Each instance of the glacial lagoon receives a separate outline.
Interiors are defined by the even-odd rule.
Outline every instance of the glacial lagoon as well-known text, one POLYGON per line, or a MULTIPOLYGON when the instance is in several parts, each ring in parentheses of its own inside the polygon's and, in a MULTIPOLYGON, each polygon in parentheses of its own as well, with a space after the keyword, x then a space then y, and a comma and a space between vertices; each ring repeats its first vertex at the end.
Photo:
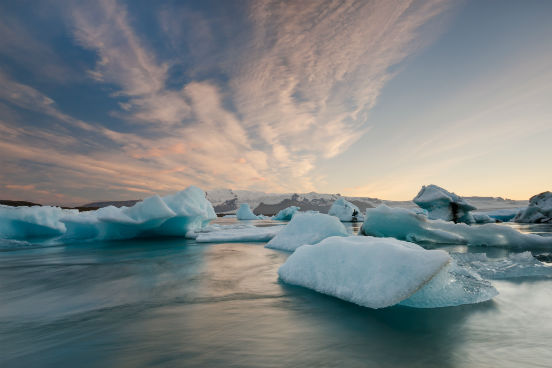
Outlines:
MULTIPOLYGON (((552 302, 552 276, 506 278, 491 281, 500 294, 489 302, 445 308, 422 309, 398 306, 375 310, 362 307, 300 287, 287 285, 279 280, 277 271, 291 253, 264 248, 264 243, 203 243, 181 238, 119 240, 56 245, 5 243, 0 250, 0 367, 51 367, 68 366, 91 367, 230 367, 334 366, 361 367, 519 367, 524 366, 549 367, 552 361, 552 320, 550 313, 552 302)), ((441 248, 453 253, 485 253, 490 259, 508 258, 510 250, 493 247, 471 247, 450 245, 441 248)), ((510 225, 523 232, 552 236, 551 225, 510 225)), ((232 224, 236 219, 216 219, 217 224, 232 224)), ((358 232, 360 224, 348 224, 351 233, 358 232)), ((260 226, 272 225, 270 220, 251 222, 260 226)))

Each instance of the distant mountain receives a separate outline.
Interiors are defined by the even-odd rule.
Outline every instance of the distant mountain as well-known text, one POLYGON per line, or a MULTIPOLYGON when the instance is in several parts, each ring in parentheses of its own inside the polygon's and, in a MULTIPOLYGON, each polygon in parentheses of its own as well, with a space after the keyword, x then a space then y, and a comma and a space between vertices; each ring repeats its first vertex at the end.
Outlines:
POLYGON ((31 207, 32 206, 41 206, 41 204, 25 201, 5 200, 0 200, 0 205, 13 206, 11 207, 27 206, 31 207))
POLYGON ((95 202, 89 203, 81 206, 79 207, 86 208, 100 208, 110 206, 121 207, 125 206, 128 207, 132 206, 138 202, 142 201, 140 200, 127 200, 123 201, 109 201, 95 202))

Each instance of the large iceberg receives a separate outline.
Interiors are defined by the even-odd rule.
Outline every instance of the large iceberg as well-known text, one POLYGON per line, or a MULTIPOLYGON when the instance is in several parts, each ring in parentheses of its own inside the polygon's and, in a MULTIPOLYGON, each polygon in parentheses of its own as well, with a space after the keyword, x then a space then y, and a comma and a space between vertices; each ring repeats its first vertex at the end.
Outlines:
POLYGON ((434 185, 427 185, 429 186, 424 186, 412 201, 422 208, 428 211, 428 217, 431 219, 441 219, 446 221, 461 222, 470 224, 476 221, 470 213, 470 211, 477 209, 468 203, 462 198, 454 193, 449 192, 441 187, 434 185))
POLYGON ((284 282, 309 288, 363 306, 373 308, 383 308, 399 303, 416 307, 440 307, 478 302, 490 299, 497 294, 496 290, 487 282, 478 278, 476 286, 464 280, 458 281, 448 265, 451 259, 447 252, 440 250, 426 250, 415 244, 390 238, 381 238, 354 236, 347 237, 330 237, 314 245, 306 245, 297 249, 280 268, 278 272, 280 277, 284 282))
POLYGON ((328 213, 330 215, 338 217, 341 221, 346 222, 351 222, 362 221, 363 218, 358 207, 350 202, 342 198, 338 198, 332 205, 328 213))
POLYGON ((275 237, 266 244, 266 248, 278 249, 288 251, 294 251, 299 247, 306 244, 315 244, 328 237, 335 236, 348 236, 349 234, 344 226, 336 217, 325 214, 313 213, 297 213, 292 219, 275 237))
POLYGON ((242 203, 236 213, 236 216, 238 220, 255 220, 260 219, 260 217, 255 215, 252 211, 248 203, 242 203))
POLYGON ((393 237, 398 239, 421 243, 461 244, 487 246, 502 246, 516 248, 534 247, 539 248, 552 248, 552 237, 547 237, 531 234, 523 234, 512 228, 503 225, 493 224, 474 225, 458 224, 441 220, 429 220, 426 216, 414 213, 405 209, 388 207, 383 204, 375 208, 367 209, 364 222, 360 230, 360 234, 382 237, 393 237))
POLYGON ((552 192, 548 191, 534 196, 530 198, 529 205, 526 209, 520 211, 515 217, 513 221, 521 223, 552 223, 552 192))
POLYGON ((275 220, 286 221, 290 221, 295 214, 300 210, 300 208, 296 206, 290 206, 288 207, 283 209, 278 212, 272 219, 275 220))
POLYGON ((163 197, 155 195, 135 204, 131 207, 120 207, 108 206, 95 211, 81 212, 74 210, 64 210, 54 207, 15 207, 3 208, 0 212, 0 237, 9 238, 51 237, 62 235, 59 241, 69 241, 73 239, 124 239, 148 236, 184 236, 187 232, 200 229, 212 219, 217 218, 212 206, 206 199, 204 193, 201 189, 192 186, 180 192, 163 197))
POLYGON ((65 210, 58 207, 44 206, 22 207, 15 207, 0 205, 0 238, 11 239, 40 238, 54 237, 63 234, 66 230, 65 225, 59 221, 61 217, 71 214, 77 214, 78 210, 65 210))

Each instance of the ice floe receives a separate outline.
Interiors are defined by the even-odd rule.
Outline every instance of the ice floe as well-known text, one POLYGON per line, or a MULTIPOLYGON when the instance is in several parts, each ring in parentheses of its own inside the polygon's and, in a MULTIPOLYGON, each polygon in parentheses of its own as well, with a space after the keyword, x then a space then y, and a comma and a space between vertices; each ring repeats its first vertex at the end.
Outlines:
POLYGON ((521 223, 552 223, 552 192, 548 191, 534 196, 530 198, 529 205, 526 209, 520 211, 515 217, 513 221, 521 223))
POLYGON ((474 303, 488 300, 497 294, 496 289, 476 274, 453 263, 447 252, 440 250, 426 250, 415 244, 390 238, 382 238, 351 236, 349 237, 330 237, 314 245, 306 245, 297 249, 279 269, 279 276, 284 282, 309 288, 363 306, 373 308, 384 308, 398 303, 415 307, 440 307, 474 303))
POLYGON ((429 186, 424 186, 412 201, 422 208, 428 211, 428 217, 431 219, 441 219, 447 221, 461 222, 470 224, 476 221, 470 213, 470 211, 477 209, 468 203, 462 198, 454 193, 449 192, 441 187, 434 185, 427 185, 429 186))
POLYGON ((342 198, 338 198, 332 205, 328 213, 330 215, 338 217, 341 221, 345 222, 362 221, 363 218, 358 207, 350 202, 342 198))
POLYGON ((292 219, 274 238, 267 243, 266 248, 278 249, 288 251, 293 251, 299 247, 306 244, 315 244, 328 237, 335 236, 347 236, 349 235, 345 227, 336 217, 325 214, 313 213, 298 213, 292 219))
POLYGON ((367 209, 364 222, 361 228, 361 234, 382 237, 393 237, 398 239, 421 243, 461 244, 487 246, 501 246, 515 248, 525 248, 529 247, 542 248, 552 248, 552 237, 547 237, 531 234, 523 234, 512 228, 506 226, 495 224, 471 225, 454 223, 441 220, 430 220, 426 216, 414 213, 405 209, 389 207, 382 205, 375 208, 367 209))
POLYGON ((222 228, 213 231, 199 232, 195 238, 197 242, 267 242, 276 236, 276 235, 284 226, 266 226, 260 227, 249 225, 250 226, 237 228, 236 227, 222 228))

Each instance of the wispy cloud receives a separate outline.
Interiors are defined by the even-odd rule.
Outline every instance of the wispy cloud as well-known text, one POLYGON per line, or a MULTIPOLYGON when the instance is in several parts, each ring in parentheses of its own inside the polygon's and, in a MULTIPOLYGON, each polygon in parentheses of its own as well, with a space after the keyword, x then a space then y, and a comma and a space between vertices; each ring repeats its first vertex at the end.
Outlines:
MULTIPOLYGON (((182 62, 183 52, 168 60, 154 50, 131 21, 130 9, 115 1, 104 0, 91 3, 72 3, 62 10, 77 44, 97 54, 97 64, 86 73, 96 84, 110 86, 112 98, 121 106, 111 114, 129 124, 126 129, 105 128, 73 118, 56 107, 55 101, 33 87, 11 80, 4 74, 0 74, 4 88, 0 97, 18 107, 41 112, 106 141, 105 147, 95 152, 73 153, 67 158, 68 145, 23 146, 33 133, 16 129, 5 120, 0 128, 11 131, 12 141, 0 139, 0 149, 12 160, 26 160, 51 165, 49 169, 64 172, 60 177, 73 183, 94 180, 96 184, 130 190, 163 192, 176 190, 193 183, 209 188, 220 186, 278 191, 315 190, 318 183, 311 173, 319 161, 342 153, 370 129, 368 117, 383 87, 393 75, 392 68, 424 45, 425 37, 420 32, 421 27, 446 9, 448 2, 443 0, 415 1, 388 1, 250 2, 245 22, 250 32, 237 36, 217 52, 216 60, 205 60, 210 69, 221 72, 225 78, 204 78, 188 80, 177 89, 170 87, 170 68, 182 62)), ((205 19, 185 7, 172 12, 163 7, 159 12, 160 32, 175 49, 179 46, 174 34, 182 35, 182 42, 189 50, 190 36, 210 43, 219 29, 219 19, 205 19), (195 19, 189 24, 198 28, 198 35, 193 32, 175 32, 175 27, 183 28, 182 19, 195 19)), ((200 45, 188 52, 192 58, 207 57, 212 48, 200 45)))

